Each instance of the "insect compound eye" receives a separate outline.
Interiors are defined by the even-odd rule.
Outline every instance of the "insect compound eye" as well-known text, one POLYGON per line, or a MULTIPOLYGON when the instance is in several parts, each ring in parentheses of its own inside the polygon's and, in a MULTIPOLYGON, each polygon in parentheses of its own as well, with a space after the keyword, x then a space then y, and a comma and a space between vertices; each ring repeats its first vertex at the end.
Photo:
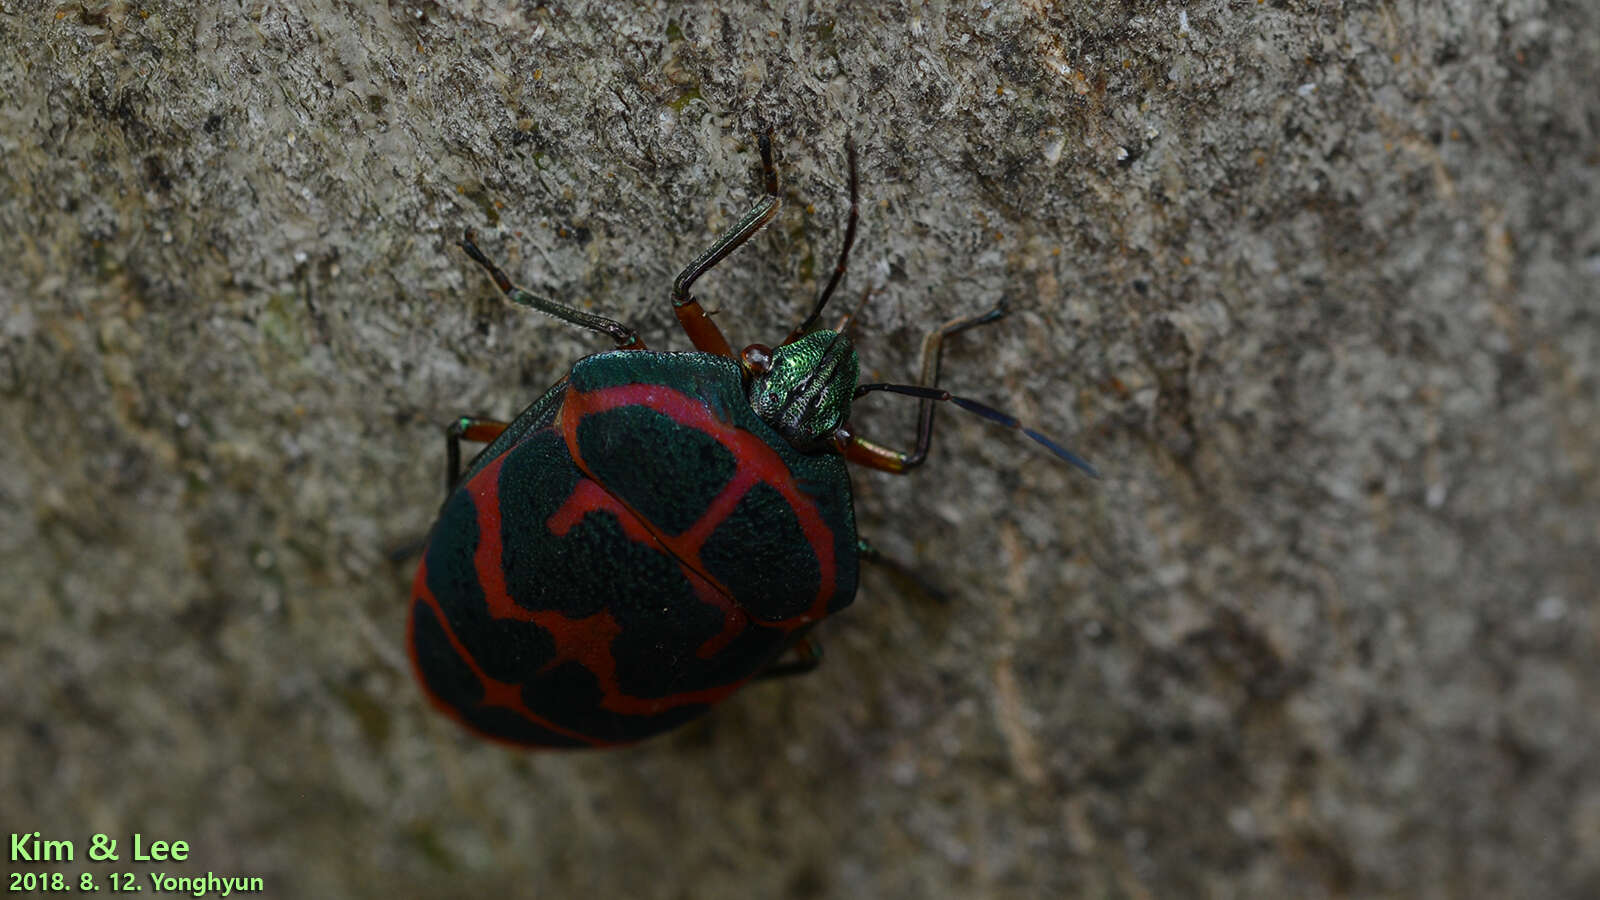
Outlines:
POLYGON ((741 352, 741 360, 745 368, 754 375, 764 375, 770 373, 773 367, 773 351, 769 346, 757 343, 748 346, 741 352))

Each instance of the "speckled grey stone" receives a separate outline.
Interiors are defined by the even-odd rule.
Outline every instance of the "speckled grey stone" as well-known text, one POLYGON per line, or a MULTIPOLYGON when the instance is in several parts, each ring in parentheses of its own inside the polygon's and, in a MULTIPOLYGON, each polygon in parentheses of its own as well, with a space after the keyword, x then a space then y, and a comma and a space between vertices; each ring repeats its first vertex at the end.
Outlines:
MULTIPOLYGON (((87 842, 93 833, 188 841, 191 859, 166 871, 262 875, 270 896, 929 897, 1593 897, 1600 894, 1600 54, 1600 7, 1589 1, 785 4, 76 3, 0 0, 0 830, 87 842), (758 192, 754 133, 774 129, 787 202, 774 225, 699 285, 735 344, 781 339, 826 277, 841 234, 846 134, 861 146, 862 227, 845 296, 880 285, 859 326, 865 377, 912 379, 921 336, 932 324, 1009 297, 1013 318, 950 343, 947 385, 1017 413, 1091 458, 1107 477, 1093 483, 1012 434, 952 411, 927 466, 912 477, 856 476, 861 531, 950 596, 941 604, 886 571, 868 571, 856 606, 827 625, 828 660, 813 677, 753 687, 674 736, 616 753, 538 756, 473 741, 425 705, 402 655, 408 569, 385 555, 426 528, 441 496, 442 423, 459 412, 509 416, 604 340, 508 305, 452 242, 466 226, 526 286, 634 324, 653 347, 687 349, 666 302, 671 280, 758 192)), ((910 442, 915 403, 878 395, 860 403, 857 426, 894 445, 910 442)), ((79 861, 44 871, 155 871, 79 861)))

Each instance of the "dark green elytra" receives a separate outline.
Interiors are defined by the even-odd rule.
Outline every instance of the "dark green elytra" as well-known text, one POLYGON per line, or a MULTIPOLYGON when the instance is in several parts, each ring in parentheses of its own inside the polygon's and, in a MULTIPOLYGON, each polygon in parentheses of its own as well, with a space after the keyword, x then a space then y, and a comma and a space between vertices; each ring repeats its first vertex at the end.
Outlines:
POLYGON ((771 662, 804 628, 851 603, 858 579, 857 541, 848 472, 838 453, 805 453, 794 447, 752 410, 738 362, 711 354, 621 351, 586 357, 487 447, 446 500, 414 582, 410 642, 418 674, 437 705, 479 733, 516 743, 543 746, 605 745, 640 740, 697 716, 771 662))

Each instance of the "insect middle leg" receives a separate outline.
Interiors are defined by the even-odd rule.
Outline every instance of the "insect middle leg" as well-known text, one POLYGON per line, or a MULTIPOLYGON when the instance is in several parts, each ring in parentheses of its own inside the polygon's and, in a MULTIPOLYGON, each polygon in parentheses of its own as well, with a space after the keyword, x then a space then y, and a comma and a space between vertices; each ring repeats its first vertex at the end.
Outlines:
POLYGON ((463 416, 455 419, 445 429, 447 444, 447 465, 446 488, 447 493, 453 490, 460 478, 461 466, 460 443, 464 441, 487 444, 495 440, 509 427, 509 423, 489 419, 463 416))
POLYGON ((765 194, 707 250, 687 266, 674 281, 672 300, 675 315, 697 350, 733 358, 737 358, 721 331, 690 292, 693 282, 747 241, 775 215, 781 202, 776 169, 774 165, 770 135, 762 134, 758 140, 765 184, 765 194))
MULTIPOLYGON (((509 427, 509 423, 489 419, 463 416, 451 421, 445 428, 447 452, 446 497, 454 489, 460 477, 461 465, 460 445, 462 441, 487 444, 494 440, 509 427)), ((416 556, 421 553, 427 543, 427 535, 407 539, 387 551, 385 555, 392 562, 398 563, 416 556)))
POLYGON ((640 350, 647 349, 635 330, 621 323, 605 317, 594 315, 531 293, 514 285, 500 268, 487 258, 475 244, 476 235, 469 229, 458 244, 473 260, 486 269, 497 285, 512 302, 529 307, 575 325, 605 334, 613 339, 618 349, 640 350))
MULTIPOLYGON (((916 442, 911 452, 898 451, 852 434, 842 448, 846 459, 853 463, 896 474, 904 474, 925 461, 932 441, 936 400, 924 399, 920 403, 916 442)), ((952 320, 929 334, 924 341, 921 357, 921 386, 937 388, 944 339, 967 329, 997 321, 1009 313, 1003 299, 993 308, 985 312, 952 320)))

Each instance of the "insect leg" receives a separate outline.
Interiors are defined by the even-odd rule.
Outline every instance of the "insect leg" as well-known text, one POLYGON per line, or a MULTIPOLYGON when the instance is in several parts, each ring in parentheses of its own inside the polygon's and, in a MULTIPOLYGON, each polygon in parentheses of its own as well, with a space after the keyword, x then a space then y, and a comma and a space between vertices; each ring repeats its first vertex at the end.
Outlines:
MULTIPOLYGON (((459 480, 461 465, 460 444, 463 440, 486 444, 491 442, 510 426, 506 423, 494 420, 471 417, 459 417, 447 425, 445 429, 447 444, 447 465, 446 488, 447 496, 459 480)), ((387 551, 385 555, 392 562, 398 563, 419 555, 427 543, 427 535, 422 535, 407 539, 387 551)))
MULTIPOLYGON (((897 474, 904 474, 925 461, 932 439, 936 400, 924 398, 920 404, 916 444, 911 452, 894 450, 852 434, 842 449, 847 460, 863 466, 897 474)), ((1008 314, 1003 300, 992 309, 985 312, 952 320, 929 334, 923 342, 920 385, 931 388, 937 388, 943 344, 945 338, 973 327, 994 322, 1008 314)))
POLYGON ((447 468, 446 487, 447 493, 453 490, 460 477, 461 467, 460 442, 465 441, 487 444, 491 442, 509 427, 509 423, 488 419, 462 416, 455 419, 446 426, 447 452, 447 468))
POLYGON ((614 320, 582 311, 531 293, 514 285, 500 268, 487 258, 475 244, 476 235, 469 229, 458 244, 472 259, 489 272, 496 284, 512 302, 537 310, 572 324, 608 335, 614 340, 618 349, 647 349, 634 330, 614 320))
POLYGON ((747 241, 775 215, 780 204, 777 173, 773 161, 770 135, 762 134, 758 141, 761 154, 766 193, 707 250, 687 266, 675 279, 672 300, 676 317, 696 348, 702 351, 738 359, 721 331, 689 291, 698 278, 747 241))
POLYGON ((822 647, 815 637, 805 634, 792 641, 779 657, 754 676, 753 680, 761 681, 803 674, 815 670, 820 664, 823 656, 822 647))
POLYGON ((864 539, 858 539, 858 552, 860 559, 871 564, 880 566, 904 586, 908 585, 932 601, 941 604, 949 602, 949 595, 915 568, 884 553, 864 539))

